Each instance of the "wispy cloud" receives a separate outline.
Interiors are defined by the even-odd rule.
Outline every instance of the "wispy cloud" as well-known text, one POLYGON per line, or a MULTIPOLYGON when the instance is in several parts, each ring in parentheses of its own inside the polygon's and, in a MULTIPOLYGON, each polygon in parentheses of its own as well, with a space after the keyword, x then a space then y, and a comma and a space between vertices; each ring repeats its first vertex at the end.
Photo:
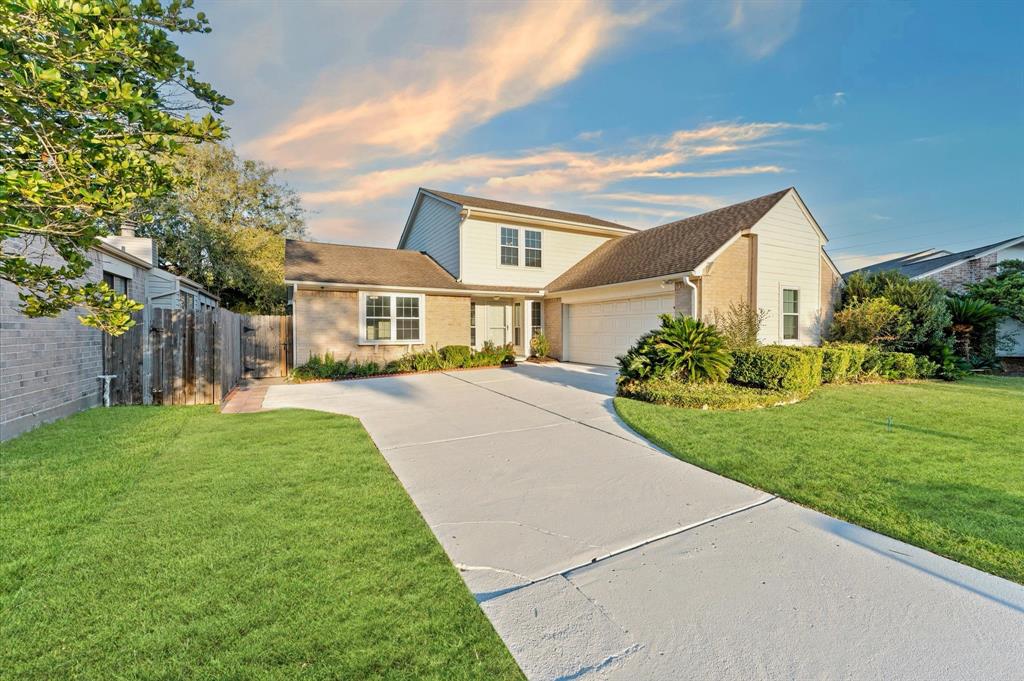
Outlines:
POLYGON ((609 192, 611 193, 593 194, 587 198, 599 202, 610 203, 639 204, 649 206, 657 206, 674 208, 685 207, 695 208, 707 211, 721 207, 726 204, 720 197, 700 194, 662 194, 639 192, 609 192))
POLYGON ((736 176, 784 172, 784 168, 775 164, 693 168, 686 167, 720 157, 729 157, 779 140, 784 133, 822 130, 824 126, 817 124, 723 122, 692 129, 678 130, 670 135, 637 142, 624 148, 599 152, 548 148, 511 156, 473 155, 401 165, 364 173, 354 173, 342 179, 336 188, 308 193, 303 196, 311 204, 347 203, 360 204, 409 191, 420 185, 456 182, 472 190, 508 198, 575 192, 597 192, 617 182, 638 178, 663 179, 736 176))
POLYGON ((584 141, 592 141, 597 140, 601 138, 603 134, 603 130, 595 130, 593 131, 586 131, 579 133, 576 137, 577 140, 584 141))
POLYGON ((739 45, 753 58, 760 59, 770 56, 790 38, 797 30, 802 3, 798 0, 733 0, 731 19, 727 28, 739 45))
POLYGON ((619 14, 604 4, 531 2, 500 15, 486 15, 474 25, 469 41, 461 47, 445 50, 436 49, 412 59, 396 60, 377 72, 343 73, 325 77, 305 103, 288 120, 268 134, 251 142, 246 150, 279 165, 295 168, 344 168, 356 152, 404 156, 433 150, 445 136, 476 126, 506 111, 527 105, 578 76, 587 64, 614 44, 628 28, 644 23, 651 14, 645 9, 619 14))

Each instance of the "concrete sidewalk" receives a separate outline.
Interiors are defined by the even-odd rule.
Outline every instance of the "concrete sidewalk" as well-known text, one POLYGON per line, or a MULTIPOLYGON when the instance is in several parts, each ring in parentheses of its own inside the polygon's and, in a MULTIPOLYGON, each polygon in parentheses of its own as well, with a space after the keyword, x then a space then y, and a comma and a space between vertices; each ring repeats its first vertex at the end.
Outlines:
POLYGON ((523 366, 517 368, 269 387, 263 408, 304 407, 359 416, 529 678, 921 678, 1017 678, 1024 660, 1024 588, 792 504, 682 462, 658 450, 620 423, 611 405, 613 370, 575 365, 523 366))

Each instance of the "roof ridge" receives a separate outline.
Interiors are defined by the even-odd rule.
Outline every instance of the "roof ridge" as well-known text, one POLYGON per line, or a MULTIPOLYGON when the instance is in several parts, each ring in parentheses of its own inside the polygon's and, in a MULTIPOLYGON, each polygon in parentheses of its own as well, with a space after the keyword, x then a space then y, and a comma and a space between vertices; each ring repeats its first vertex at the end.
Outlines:
MULTIPOLYGON (((471 201, 484 202, 476 206, 485 210, 488 208, 483 203, 501 204, 539 211, 544 211, 582 218, 592 221, 590 226, 609 227, 634 231, 640 231, 635 228, 587 213, 559 209, 500 199, 495 199, 424 187, 419 187, 418 192, 425 192, 446 200, 465 205, 471 205, 471 201)), ((574 220, 581 224, 588 224, 584 221, 574 220)), ((530 217, 545 217, 540 215, 534 215, 530 217)), ((528 216, 528 213, 521 213, 528 216)))
POLYGON ((691 216, 652 227, 641 231, 648 232, 666 227, 675 226, 687 221, 706 216, 710 216, 721 211, 732 209, 777 195, 781 196, 796 188, 791 186, 791 187, 747 200, 742 201, 724 206, 691 216))

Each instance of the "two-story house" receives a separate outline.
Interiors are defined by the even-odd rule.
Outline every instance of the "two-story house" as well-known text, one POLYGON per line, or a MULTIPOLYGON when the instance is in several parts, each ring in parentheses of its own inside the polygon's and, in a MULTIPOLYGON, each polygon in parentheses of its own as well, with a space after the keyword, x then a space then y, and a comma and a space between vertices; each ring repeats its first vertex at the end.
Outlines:
POLYGON ((420 188, 396 250, 298 241, 287 241, 285 267, 293 310, 295 360, 298 365, 313 353, 385 361, 426 346, 512 344, 520 355, 528 354, 530 338, 542 330, 549 338, 552 355, 565 361, 610 365, 643 333, 659 325, 659 313, 679 313, 706 318, 736 302, 747 302, 769 312, 760 336, 768 343, 816 344, 831 310, 840 275, 822 248, 828 240, 794 188, 642 231, 590 216, 420 188))

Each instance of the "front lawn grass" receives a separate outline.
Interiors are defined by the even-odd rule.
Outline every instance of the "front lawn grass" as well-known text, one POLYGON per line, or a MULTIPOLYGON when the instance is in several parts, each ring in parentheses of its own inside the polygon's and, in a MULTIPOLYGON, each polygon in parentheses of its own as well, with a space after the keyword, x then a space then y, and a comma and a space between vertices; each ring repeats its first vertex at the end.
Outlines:
POLYGON ((974 377, 958 383, 873 384, 823 387, 799 404, 747 412, 719 412, 682 409, 616 398, 617 413, 635 430, 683 460, 785 498, 1020 583, 1024 583, 1024 378, 974 377))
POLYGON ((521 673, 405 492, 357 420, 348 417, 296 410, 223 416, 210 407, 129 407, 91 410, 0 445, 0 641, 0 676, 13 679, 272 678, 334 679, 521 678, 521 673))

